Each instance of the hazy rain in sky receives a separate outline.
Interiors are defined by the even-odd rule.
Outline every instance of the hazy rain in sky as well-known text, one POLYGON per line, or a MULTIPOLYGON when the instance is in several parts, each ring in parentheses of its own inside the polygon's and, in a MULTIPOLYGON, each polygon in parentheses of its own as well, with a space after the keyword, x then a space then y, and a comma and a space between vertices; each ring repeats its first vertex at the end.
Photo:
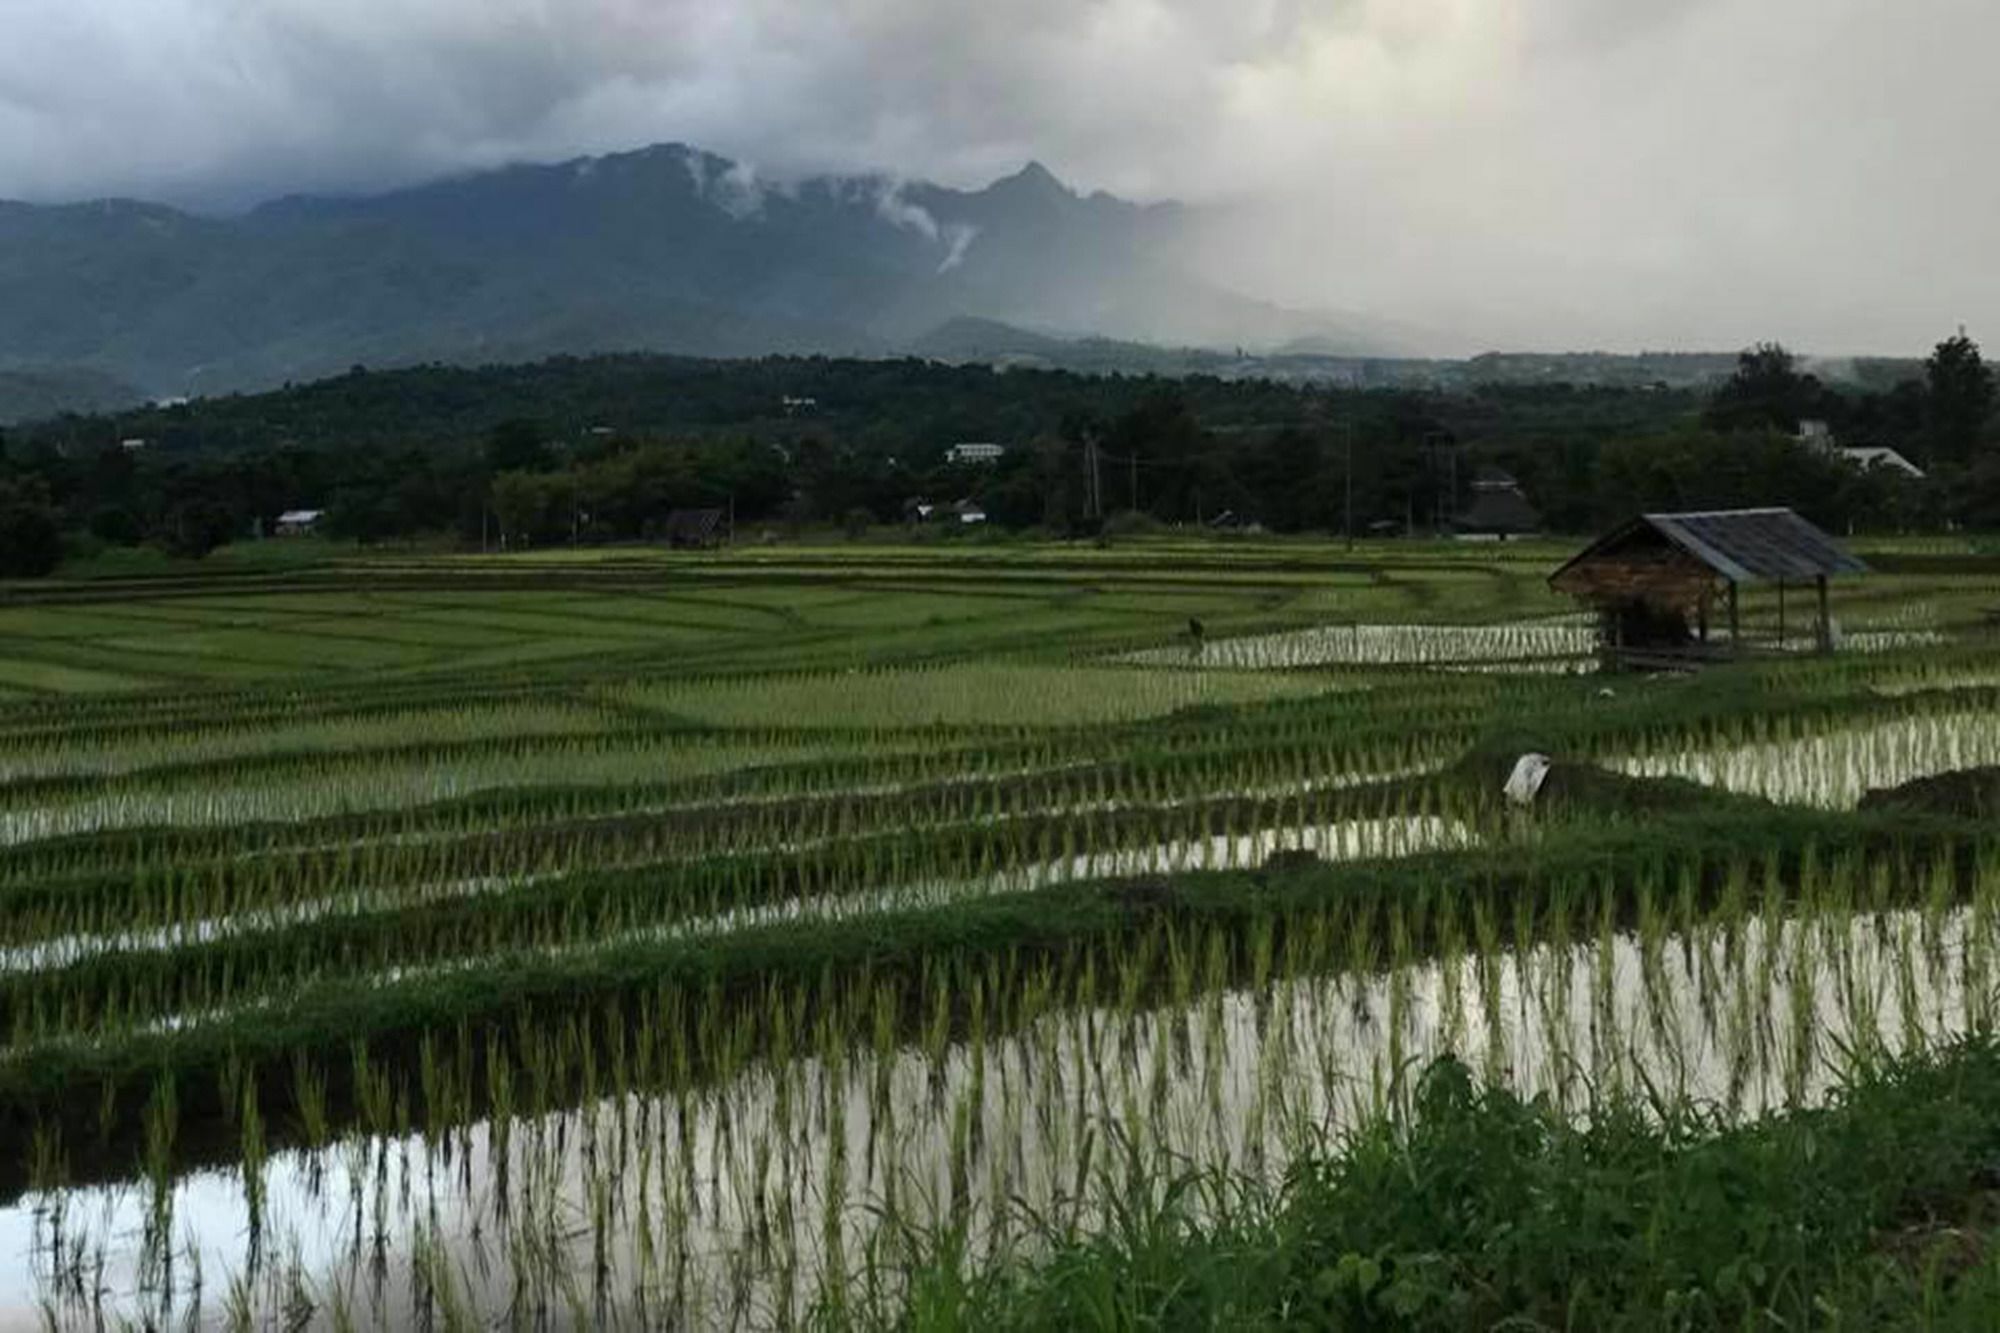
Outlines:
POLYGON ((376 189, 470 168, 683 141, 750 162, 764 178, 857 168, 973 185, 1039 158, 1074 186, 1198 205, 1204 266, 1234 286, 1295 306, 1361 310, 1418 327, 1439 351, 1495 346, 1730 347, 1770 336, 1821 352, 1907 350, 2000 312, 2000 280, 1988 258, 2000 218, 2000 188, 1987 145, 2000 100, 1987 66, 2000 40, 2000 5, 1980 0, 901 0, 0 0, 0 197, 50 202, 120 193, 221 210, 287 191, 376 189))

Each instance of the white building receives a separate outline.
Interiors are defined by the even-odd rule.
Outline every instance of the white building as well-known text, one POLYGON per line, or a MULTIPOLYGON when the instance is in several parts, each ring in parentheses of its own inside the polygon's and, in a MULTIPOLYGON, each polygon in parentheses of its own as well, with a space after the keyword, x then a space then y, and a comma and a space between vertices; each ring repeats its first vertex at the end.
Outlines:
POLYGON ((1914 480, 1922 480, 1926 474, 1897 450, 1886 446, 1843 446, 1838 443, 1827 422, 1820 420, 1801 420, 1797 438, 1800 442, 1824 454, 1838 457, 1860 471, 1865 472, 1878 467, 1885 468, 1914 480))
POLYGON ((1006 453, 1005 446, 991 442, 962 442, 951 445, 946 452, 946 462, 953 465, 966 464, 988 465, 998 462, 1006 453))
POLYGON ((275 533, 280 536, 302 536, 314 534, 325 511, 313 509, 296 509, 283 512, 279 515, 275 525, 275 533))
POLYGON ((1921 480, 1927 474, 1895 449, 1885 446, 1853 446, 1838 448, 1839 455, 1864 472, 1879 467, 1886 468, 1912 479, 1921 480))

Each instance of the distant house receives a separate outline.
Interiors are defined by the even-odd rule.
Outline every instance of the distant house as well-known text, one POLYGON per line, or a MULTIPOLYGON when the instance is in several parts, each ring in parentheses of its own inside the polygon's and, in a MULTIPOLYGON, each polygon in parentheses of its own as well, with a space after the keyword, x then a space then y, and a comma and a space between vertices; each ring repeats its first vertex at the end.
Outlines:
POLYGON ((325 511, 316 509, 295 509, 285 511, 278 516, 274 529, 275 535, 282 537, 295 537, 315 535, 325 511))
POLYGON ((720 508, 673 510, 666 517, 663 533, 669 546, 678 549, 707 549, 722 545, 727 537, 725 512, 720 508))
POLYGON ((1840 445, 1827 422, 1820 420, 1803 420, 1796 437, 1800 443, 1825 455, 1839 458, 1862 473, 1880 467, 1912 480, 1923 480, 1926 473, 1892 447, 1859 445, 1847 446, 1840 445))
POLYGON ((953 465, 990 465, 998 462, 1007 451, 1003 445, 991 442, 962 442, 951 445, 946 452, 946 463, 953 465))
POLYGON ((151 441, 145 438, 135 437, 122 439, 119 446, 127 453, 142 451, 150 447, 151 441))
POLYGON ((1473 500, 1455 523, 1457 535, 1468 540, 1505 540, 1538 532, 1541 526, 1540 516, 1525 496, 1515 478, 1498 467, 1481 467, 1472 484, 1473 500))
POLYGON ((923 497, 911 497, 904 502, 902 509, 905 520, 914 524, 937 523, 955 523, 963 525, 981 524, 987 521, 986 511, 978 502, 968 498, 947 504, 940 504, 923 497))

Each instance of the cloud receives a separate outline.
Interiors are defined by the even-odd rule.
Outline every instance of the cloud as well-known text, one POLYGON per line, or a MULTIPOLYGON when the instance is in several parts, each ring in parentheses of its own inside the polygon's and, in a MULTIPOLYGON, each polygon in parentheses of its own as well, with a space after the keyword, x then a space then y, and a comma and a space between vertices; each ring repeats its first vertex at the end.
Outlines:
POLYGON ((914 232, 934 243, 940 239, 940 229, 936 220, 928 210, 904 197, 901 182, 884 179, 875 197, 875 208, 878 216, 891 224, 914 232))
POLYGON ((874 201, 876 214, 892 225, 913 232, 945 250, 936 271, 940 275, 959 268, 980 232, 976 225, 959 221, 940 223, 928 209, 906 197, 905 183, 891 178, 884 177, 877 180, 874 201))
POLYGON ((936 270, 940 274, 947 273, 961 266, 981 231, 976 225, 963 222, 950 224, 943 228, 941 237, 947 247, 947 252, 936 270))
MULTIPOLYGON (((740 221, 762 216, 767 188, 752 163, 736 161, 718 170, 712 160, 691 153, 685 160, 686 168, 693 181, 697 193, 707 199, 723 212, 740 221)), ((591 160, 585 160, 585 168, 592 165, 591 160)))
MULTIPOLYGON (((48 200, 127 192, 198 206, 236 206, 279 191, 374 188, 522 159, 548 160, 680 139, 756 165, 753 173, 706 185, 720 205, 751 216, 772 181, 812 171, 884 172, 975 185, 1037 157, 1074 182, 1141 198, 1184 197, 1211 220, 1197 255, 1220 279, 1292 305, 1353 307, 1436 328, 1441 346, 1734 345, 1772 335, 1827 352, 1914 349, 1964 321, 2000 340, 2000 272, 1986 261, 2000 217, 2000 176, 1988 167, 1985 128, 2000 122, 2000 88, 1984 69, 2000 35, 2000 7, 1979 0, 1456 0, 340 0, 0 0, 0 196, 48 200)), ((940 235, 929 221, 949 269, 973 238, 940 235)))

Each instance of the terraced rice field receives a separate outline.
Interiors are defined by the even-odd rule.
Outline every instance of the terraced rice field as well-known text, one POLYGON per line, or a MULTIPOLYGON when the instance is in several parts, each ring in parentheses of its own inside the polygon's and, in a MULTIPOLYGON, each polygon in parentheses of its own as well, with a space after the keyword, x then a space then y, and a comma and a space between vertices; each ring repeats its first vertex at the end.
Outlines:
POLYGON ((1826 660, 1795 653, 1680 680, 1593 675, 1588 625, 1543 589, 1553 551, 1170 545, 1133 549, 857 550, 365 562, 278 578, 22 586, 0 608, 0 1145, 0 1328, 97 1324, 361 1327, 862 1325, 889 1320, 945 1235, 969 1265, 1035 1255, 1053 1219, 1088 1233, 1186 1170, 1280 1182, 1292 1162, 1400 1112, 1440 1056, 1586 1118, 1600 1098, 1639 1090, 1743 1124, 1833 1097, 1853 1070, 1989 1027, 2000 977, 2000 846, 1987 820, 1855 811, 1868 790, 2000 761, 2000 705, 1977 572, 1887 573, 1842 600, 1845 628, 1871 649, 1826 660), (1528 748, 1560 761, 1534 808, 1509 807, 1500 780, 1528 748))

